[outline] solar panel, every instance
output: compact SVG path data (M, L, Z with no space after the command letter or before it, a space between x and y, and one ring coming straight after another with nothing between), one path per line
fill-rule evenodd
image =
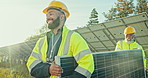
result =
M144 78L146 77L145 74L143 62L142 51L140 50L124 50L122 51L115 51L103 52L93 53L94 60L95 66L95 70L92 75L91 78ZM64 56L56 56L56 63L62 67L63 69L63 74L61 76L62 78L66 76L71 75L76 67L77 67L77 63L76 62L72 56L67 56L68 55Z
M25 42L20 43L8 46L2 47L0 47L0 55L10 56L10 55L14 57L25 57L28 55L30 55L30 53L31 53L34 46L35 46L36 42L38 39L33 39L35 40L32 40ZM21 58L17 58L19 59ZM13 59L14 59L14 58L13 57Z
M148 31L148 17L147 13L142 13L137 15L136 15L123 18L118 19L116 20L105 22L90 26L86 26L82 28L75 29L75 31L79 33L86 41L90 47L91 51L94 52L111 51L113 51L115 46L116 46L117 41L125 39L124 38L124 33L123 35L124 30L127 26L131 26L135 28L136 30L136 37L135 35L136 42L138 42L144 49L148 49L148 33L147 35ZM96 45L97 43L97 47Z

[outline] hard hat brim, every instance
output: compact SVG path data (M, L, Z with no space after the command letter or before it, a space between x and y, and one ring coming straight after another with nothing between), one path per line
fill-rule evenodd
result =
M45 14L47 14L49 8L53 8L52 7L49 7L45 8L42 12ZM62 9L66 14L66 17L67 19L70 15L70 13L66 10Z
M123 33L126 34L136 34L134 33Z

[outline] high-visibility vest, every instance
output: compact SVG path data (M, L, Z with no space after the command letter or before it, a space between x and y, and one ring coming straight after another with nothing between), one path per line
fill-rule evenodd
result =
M144 60L144 67L146 70L146 60L144 51L141 45L140 46L137 42L129 43L131 44L128 43L124 40L120 41L118 41L116 46L115 51L123 50L127 50L138 49L142 49L142 52Z
M72 55L75 59L78 64L78 65L75 70L76 71L85 76L88 78L90 78L92 73L93 73L94 69L94 62L92 54L87 44L83 38L77 33L70 30L66 28L66 26L63 27L62 35L62 39L59 50L58 51L58 52L57 56L68 55ZM33 50L33 51L30 56L27 63L27 68L28 66L29 71L39 63L42 62L47 62L47 54L46 56L48 47L47 39L47 36L45 36L45 37L38 40ZM50 78L58 78L55 76L50 76Z

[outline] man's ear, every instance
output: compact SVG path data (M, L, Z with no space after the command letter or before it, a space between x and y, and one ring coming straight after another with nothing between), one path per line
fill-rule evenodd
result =
M60 20L64 20L65 16L63 13L60 17Z

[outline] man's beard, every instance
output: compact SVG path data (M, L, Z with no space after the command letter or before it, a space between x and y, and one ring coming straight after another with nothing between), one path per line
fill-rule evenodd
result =
M133 37L129 42L126 38L125 41L126 42L129 44L133 43L134 41L135 43L135 39Z
M60 24L60 17L56 18L58 19L52 20L54 21L50 24L47 23L49 29L53 29L57 28Z

